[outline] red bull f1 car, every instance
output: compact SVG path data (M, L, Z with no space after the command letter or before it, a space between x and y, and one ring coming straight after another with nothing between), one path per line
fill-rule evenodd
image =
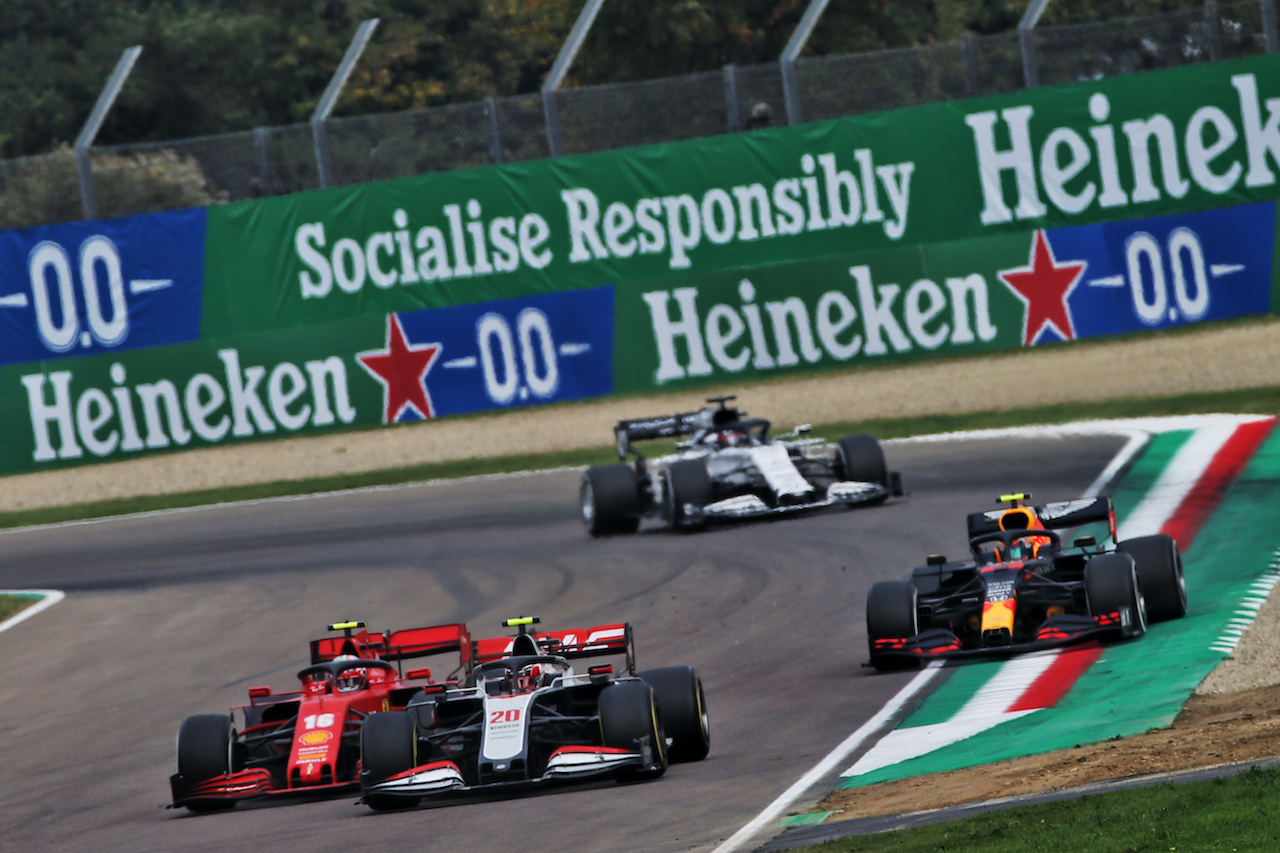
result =
M880 582L871 586L865 606L871 665L882 670L910 667L930 659L1016 654L1092 639L1109 640L1140 637L1152 622L1182 617L1187 609L1181 556L1175 540L1164 534L1128 539L1109 548L1099 546L1095 536L1082 536L1066 547L1057 531L1106 522L1109 540L1116 543L1115 513L1109 496L1037 505L1024 504L1030 494L1011 494L998 498L1006 507L968 515L971 559L955 562L933 555L906 580Z
M472 790L509 789L551 782L607 777L630 782L663 776L669 762L696 761L706 757L710 743L709 719L701 682L693 668L676 666L636 673L631 627L625 623L540 633L528 630L538 619L524 616L502 624L519 628L517 635L477 641L474 665L463 682L427 685L404 708L367 717L362 730L361 800L376 811L408 807L429 796ZM577 671L576 661L612 655L622 657L621 673L605 662Z
M249 688L249 703L232 710L240 712L240 728L233 715L207 714L188 717L180 727L177 740L177 773L171 776L172 806L202 812L231 808L242 799L282 795L312 795L356 790L359 784L360 731L372 714L405 708L413 697L432 685L430 668L402 670L404 660L457 651L464 665L472 650L465 624L452 624L396 631L368 632L364 622L343 622L328 627L342 634L310 641L310 664L298 672L299 687L278 693L265 686Z
M643 517L659 517L673 529L694 530L714 521L768 516L840 504L848 506L879 503L903 493L900 475L887 469L883 451L876 437L866 434L849 435L834 443L809 436L809 426L798 426L793 433L771 438L769 422L728 405L734 396L709 397L711 405L695 412L621 421L614 427L619 463L588 468L580 485L580 508L587 531L594 536L634 533ZM676 453L647 459L636 447L636 441L677 438ZM626 463L628 454L635 458L633 466Z

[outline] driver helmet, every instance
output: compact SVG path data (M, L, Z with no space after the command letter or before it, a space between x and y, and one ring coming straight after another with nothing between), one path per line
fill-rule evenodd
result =
M367 669L360 667L354 667L340 671L335 681L335 689L339 692L348 692L360 689L367 685ZM337 656L334 661L340 663L350 661L359 661L358 656L347 654Z
M516 688L521 692L526 692L534 690L539 686L544 671L542 666L538 664L528 664L520 669L516 679Z
M746 445L748 440L746 433L737 429L723 429L718 431L715 436L715 442L718 447L736 447Z

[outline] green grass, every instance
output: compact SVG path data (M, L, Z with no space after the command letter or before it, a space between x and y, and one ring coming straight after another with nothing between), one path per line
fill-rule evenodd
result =
M1280 851L1280 770L1254 768L1232 778L1179 784L1166 784L995 812L932 826L843 839L802 849L810 853L936 853L941 850L968 853L1029 853L1036 851L1088 851L1092 853L1200 853L1206 851Z
M32 596L0 594L0 623L14 615L39 601L40 599Z
M311 479L290 480L173 494L136 497L58 507L0 513L0 528L69 521L165 509L320 492L565 466L584 466L617 461L611 443L599 447L570 451L467 459ZM1280 386L1158 398L1122 399L948 415L935 415L898 419L880 419L815 425L815 433L829 438L853 432L871 432L885 439L941 432L1119 417L1160 416L1215 412L1275 414L1280 411ZM792 424L776 424L775 433L791 429Z

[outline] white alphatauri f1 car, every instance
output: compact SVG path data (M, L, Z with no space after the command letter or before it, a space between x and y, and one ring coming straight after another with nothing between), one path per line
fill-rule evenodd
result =
M809 435L809 426L798 426L793 433L772 438L769 420L745 417L746 413L728 405L734 396L708 398L711 405L695 412L620 421L614 428L620 463L588 468L579 487L582 516L589 534L598 536L636 532L642 517L659 517L675 529L698 529L713 521L760 517L839 504L851 506L878 503L903 494L900 474L888 470L879 440L868 434L849 435L833 443ZM677 437L676 453L648 459L635 448L636 441ZM634 465L625 464L628 454L634 457Z

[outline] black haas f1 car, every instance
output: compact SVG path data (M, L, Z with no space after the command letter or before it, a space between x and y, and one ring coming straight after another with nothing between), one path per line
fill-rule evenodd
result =
M237 732L233 715L210 714L188 717L180 727L177 740L177 773L170 778L174 807L184 806L195 813L231 808L241 799L274 795L317 795L355 790L358 786L359 739L362 725L376 712L403 708L430 683L431 671L424 667L403 672L398 661L457 651L465 662L472 646L465 625L456 624L374 633L367 632L364 622L342 622L328 627L343 634L310 641L310 664L299 672L300 688L278 693L265 686L249 688L249 704L232 709L241 711L243 727Z
M614 427L619 463L588 468L580 486L581 513L589 534L596 536L636 532L642 517L657 516L676 529L697 529L714 520L759 517L838 504L853 505L878 503L902 493L900 474L888 471L879 441L869 433L846 436L834 444L808 436L810 426L798 426L793 433L771 439L769 420L746 417L746 412L727 405L733 396L707 398L712 405L695 412L621 421ZM673 454L649 459L634 446L639 440L682 438ZM629 453L635 458L634 467L625 463Z
M503 625L519 627L517 635L477 641L474 667L463 682L427 686L403 710L370 715L362 729L362 802L377 811L414 806L422 797L460 791L511 788L549 782L611 776L622 782L659 778L670 762L699 761L707 755L710 742L709 721L701 682L694 669L678 665L636 674L632 632L628 623L605 625L589 629L530 633L535 616L504 621ZM615 675L612 664L592 665L579 674L572 661L606 655L624 656L624 672Z
M1008 507L968 515L968 528L972 559L954 563L934 555L906 581L877 582L867 596L866 615L871 665L883 670L914 666L923 660L1021 653L1092 639L1106 640L1142 637L1149 623L1185 616L1186 596L1181 557L1176 542L1168 535L1143 536L1116 543L1111 550L1098 545L1094 536L1083 536L1064 548L1058 530L1106 521L1111 542L1117 542L1114 510L1109 496L1032 506L1023 504L1030 494L1001 495Z

